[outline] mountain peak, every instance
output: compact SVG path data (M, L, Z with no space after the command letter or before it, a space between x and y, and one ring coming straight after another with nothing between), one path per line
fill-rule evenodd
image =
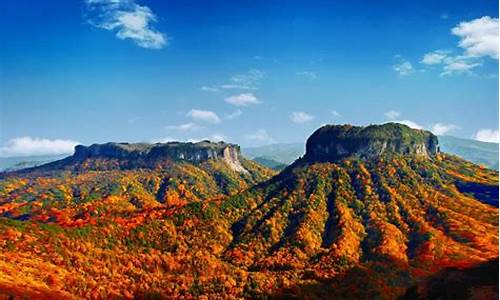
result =
M200 162L214 158L224 157L226 149L239 155L239 146L222 142L215 143L208 141L202 141L197 143L187 142L175 142L148 144L149 143L118 143L112 142L101 144L93 144L90 146L76 145L73 157L77 159L95 158L139 159L137 158L153 159L164 158L172 160L186 160L192 162Z
M238 145L219 142L202 141L197 143L187 142L175 142L148 144L149 143L122 143L110 142L102 144L93 144L89 146L77 145L73 155L62 160L57 161L38 167L37 169L47 170L58 169L101 169L99 170L112 169L155 168L173 162L186 162L195 164L204 162L210 160L220 160L227 164L234 171L246 173L248 171L241 165L240 158L240 148Z
M380 125L359 126L345 125L325 125L314 132L308 139L306 145L306 153L304 158L308 161L337 161L346 157L353 156L363 158L372 158L380 156L384 154L396 154L413 155L425 157L431 157L436 155L439 151L438 140L436 136L430 132L425 130L413 129L405 125L396 123L388 123Z

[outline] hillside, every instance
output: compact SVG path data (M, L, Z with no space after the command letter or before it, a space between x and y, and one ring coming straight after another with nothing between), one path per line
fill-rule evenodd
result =
M76 222L88 223L90 219L89 214L102 214L101 210L111 213L163 207L180 206L186 203L197 202L229 196L271 177L275 172L241 157L237 146L223 143L200 142L196 143L138 144L117 143L95 144L88 147L76 146L74 155L41 166L0 174L0 198L4 205L0 213L11 218L26 220L57 220L62 214L69 223Z
M498 257L498 195L491 192L498 188L498 173L475 165L454 156L438 152L438 139L429 132L413 130L403 125L392 124L372 127L328 126L320 128L308 139L305 156L270 179L270 171L237 156L239 162L248 173L234 170L221 156L194 161L159 159L141 146L125 147L128 155L86 150L69 159L23 172L6 174L0 183L1 212L0 225L0 297L14 295L40 299L111 298L137 299L216 298L394 299L407 295L422 294L436 276L445 276L451 270L471 270ZM484 299L495 299L499 294L480 288L490 284L482 272L467 272ZM175 195L175 201L150 198L141 201L141 195L168 194L165 189ZM218 173L235 180L236 187L232 190L217 180ZM90 188L95 197L80 197L88 194L82 187ZM175 182L162 188L166 178ZM131 160L129 151L134 152L135 159Z

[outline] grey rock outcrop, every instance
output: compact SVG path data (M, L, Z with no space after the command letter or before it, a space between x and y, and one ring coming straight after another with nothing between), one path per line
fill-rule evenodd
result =
M118 167L127 169L134 168L153 168L167 164L174 161L179 162L201 163L212 159L224 161L232 170L239 172L248 172L240 163L240 149L238 145L221 142L215 143L208 141L202 141L197 143L192 143L174 142L150 144L144 143L116 143L112 142L103 144L93 144L89 146L76 145L74 154L68 158L45 165L49 169L52 167L70 169L80 169L84 165L88 165L93 169L105 169Z
M364 127L347 125L325 125L314 132L307 141L306 146L306 152L304 159L309 162L324 161L330 161L334 162L347 157L372 158L389 154L395 154L412 155L429 158L434 157L439 151L438 140L436 136L429 131L413 129L405 125L394 123L389 123L381 125L372 125Z

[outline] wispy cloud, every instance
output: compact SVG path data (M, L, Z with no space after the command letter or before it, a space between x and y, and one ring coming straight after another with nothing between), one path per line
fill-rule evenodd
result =
M265 129L260 129L255 132L255 133L248 134L244 137L248 140L260 143L266 144L270 144L275 142L274 138L271 137Z
M26 156L47 155L69 154L74 152L74 147L80 143L74 140L52 139L25 137L17 137L9 140L4 146L0 147L0 157Z
M413 121L409 120L394 120L390 122L402 124L414 129L423 129L424 127L417 123Z
M465 51L460 54L454 54L448 50L436 50L425 54L420 63L430 66L434 65L443 67L440 76L448 76L460 74L464 74L477 75L472 71L483 64L481 60L482 57L488 57L499 60L499 40L498 19L486 16L466 22L462 22L452 28L451 33L461 39L457 45Z
M417 129L426 129L437 135L444 135L452 131L460 128L460 127L454 124L450 124L442 123L439 122L428 126L424 126L416 122L409 120L393 120L389 122L391 122L403 124L409 126L410 128Z
M121 40L129 39L139 46L144 48L155 49L163 48L167 43L167 36L163 33L155 29L153 25L157 20L156 16L149 7L136 4L134 0L85 0L87 7L86 17L88 22L95 27L115 32L116 36Z
M264 78L265 74L261 71L256 69L253 69L245 73L239 74L232 76L230 80L235 83L241 86L252 86Z
M218 92L219 90L219 88L211 86L203 86L200 88L202 91L211 92Z
M338 111L334 110L333 109L330 113L335 117L338 118L342 116Z
M300 72L296 72L296 74L297 76L305 78L311 80L317 79L318 77L316 73L311 71L298 71Z
M239 109L235 110L235 111L231 113L226 115L225 118L229 120L235 119L242 115L244 113Z
M459 128L457 125L451 124L436 123L430 128L431 132L432 132L437 135L444 135L450 132Z
M446 76L465 73L472 74L472 70L477 67L483 64L479 62L472 61L470 57L464 56L457 56L455 57L450 57L444 60L443 72L439 75Z
M256 96L255 96L251 93L242 93L242 94L230 96L225 99L226 102L237 106L246 106L260 103L260 102Z
M150 142L153 143L166 143L176 141L174 138L170 137L162 137L160 138L156 138L151 140Z
M424 56L421 61L421 63L428 65L434 65L443 63L444 61L448 56L449 51L441 50L435 50L437 51L430 52L424 55Z
M208 140L217 142L224 141L228 142L230 138L227 136L221 133L213 133L208 139Z
M222 121L216 113L212 111L195 109L191 109L186 115L186 116L191 118L196 121L201 121L211 123L219 123Z
M384 116L390 120L393 120L401 116L401 113L398 111L392 110L390 110L386 112L385 111Z
M420 63L431 66L434 65L441 65L442 69L441 76L446 76L465 73L473 74L472 70L482 64L474 57L467 56L461 55L452 55L450 51L442 50L437 50L425 54Z
M413 65L407 60L398 55L398 56L395 57L399 60L398 61L397 63L393 65L393 70L399 74L401 76L407 76L413 73L414 71Z
M290 118L292 121L292 122L300 124L308 122L313 120L314 118L315 117L305 112L293 112L290 117Z
M164 127L168 130L184 131L182 132L184 132L196 130L201 128L200 126L194 123L184 123L186 124L175 125L171 125Z
M244 90L258 90L259 88L258 86L263 78L265 78L265 74L263 71L256 69L252 69L246 72L233 75L229 78L228 82L222 84L207 86L202 86L201 90L209 92L217 92L221 90L229 90L233 89Z
M499 132L498 130L488 129L481 129L476 133L474 138L479 141L488 142L498 143L499 141Z

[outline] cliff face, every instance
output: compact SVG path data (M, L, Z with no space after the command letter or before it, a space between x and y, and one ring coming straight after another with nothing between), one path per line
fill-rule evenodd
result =
M225 162L234 170L240 172L246 172L239 160L240 154L240 149L238 145L223 143L225 142L214 143L206 141L195 143L187 143L175 142L151 144L143 143L116 143L94 144L90 146L79 145L75 147L75 151L74 155L64 160L67 163L73 164L80 163L91 160L104 160L117 161L118 164L126 168L139 167L153 167L166 161L186 161L192 163L200 163L212 159L219 159Z
M420 156L429 158L434 156L439 152L438 141L437 137L428 131L412 129L405 125L393 123L389 123L381 125L371 125L366 127L362 127L347 125L327 125L322 127L312 134L307 141L305 159L312 162L319 161L337 161L346 157L353 156L363 158L372 158L387 154L395 153L399 154Z

